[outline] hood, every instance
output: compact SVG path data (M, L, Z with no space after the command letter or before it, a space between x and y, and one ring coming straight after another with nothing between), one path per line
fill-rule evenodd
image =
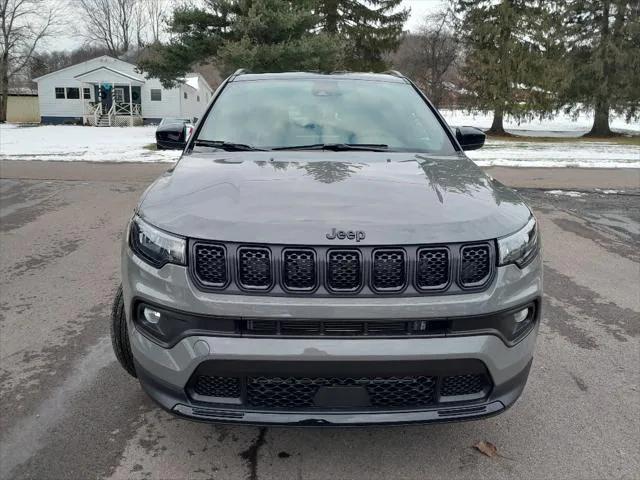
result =
M489 177L464 155L439 157L403 153L300 151L278 152L216 152L185 154L173 170L160 177L146 192L138 207L138 213L149 222L164 230L188 237L223 241L310 245L354 245L415 244L480 241L507 235L521 228L528 220L530 211L517 194ZM326 238L333 230L365 232L356 239Z

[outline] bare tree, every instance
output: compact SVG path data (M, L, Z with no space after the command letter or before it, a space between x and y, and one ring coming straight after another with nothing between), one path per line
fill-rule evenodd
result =
M105 47L110 55L117 56L128 51L131 47L137 35L136 28L136 11L139 0L76 0L84 21L83 30L83 36L92 43Z
M165 18L165 13L167 10L167 0L143 0L144 6L144 10L148 19L148 26L151 42L152 43L156 43L160 41L163 30L163 25Z
M448 9L426 17L423 25L416 34L407 34L394 57L393 62L396 66L415 80L425 92L436 106L440 105L445 98L449 88L446 81L447 77L454 68L460 56L460 45L453 32L452 24L454 20L452 12Z
M1 32L0 59L0 122L6 121L6 116L9 87L12 78L23 73L27 69L34 54L47 37L53 34L57 25L58 5L46 0L0 0L0 28Z

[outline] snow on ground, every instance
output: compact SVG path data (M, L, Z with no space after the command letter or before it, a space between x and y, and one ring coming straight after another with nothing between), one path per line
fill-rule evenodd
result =
M557 137L565 137L558 141L533 142L525 140L506 141L489 139L482 149L467 152L468 156L481 166L569 167L640 168L640 145L622 145L604 141L568 141L566 137L577 137L589 132L593 120L591 115L583 114L574 119L564 114L560 114L552 119L542 120L533 120L519 123L507 117L505 121L505 129L515 135ZM471 113L460 110L442 110L441 112L451 126L473 126L483 129L491 128L492 114ZM613 116L611 120L611 128L622 133L640 134L640 122L626 122L623 117Z
M145 148L155 143L155 126L112 128L106 128L75 126L21 126L2 124L0 128L0 159L29 160L92 161L111 162L168 162L175 161L180 155L179 151L168 150L158 151Z
M0 128L0 159L133 162L174 162L180 155L180 151L158 151L145 148L155 143L155 127L103 128L75 126L22 126L2 124ZM573 141L563 138L556 141L532 142L525 139L509 141L489 139L482 149L468 152L469 157L482 166L555 167L581 167L640 168L640 145L624 145L603 141ZM507 119L506 128L514 133L528 135L574 137L589 130L591 123L589 116L583 114L574 121L566 115L560 115L552 120L534 121L518 124ZM471 114L460 111L442 110L443 114L451 126L466 125L488 128L491 123L491 115ZM640 123L625 123L623 118L612 119L612 128L640 135Z
M575 118L563 113L559 113L551 119L536 119L518 122L508 116L504 120L505 129L512 133L525 136L566 137L577 137L587 133L591 128L594 117L590 114L581 114ZM490 129L493 117L492 113L472 112L461 110L453 110L443 109L439 111L451 126L473 126L483 129ZM612 130L622 133L640 134L640 121L632 121L628 122L621 116L612 115L610 119L610 126Z
M640 168L640 145L623 145L606 142L568 141L548 142L506 141L489 139L482 149L467 152L468 156L480 166L550 167L615 168Z
M555 190L551 190L546 192L549 194L554 195L559 195L573 197L575 198L584 196L585 194L581 192L573 191Z

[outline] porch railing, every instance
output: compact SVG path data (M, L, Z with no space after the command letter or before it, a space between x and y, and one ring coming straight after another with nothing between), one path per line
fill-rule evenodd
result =
M141 105L137 104L119 103L121 104L115 104L116 107L115 111L115 115L141 115Z
M116 103L113 103L107 115L108 115L109 125L111 128L113 119L114 118L117 105Z
M94 119L94 125L97 125L101 115L102 115L102 103L97 103L94 107L93 114L92 112Z

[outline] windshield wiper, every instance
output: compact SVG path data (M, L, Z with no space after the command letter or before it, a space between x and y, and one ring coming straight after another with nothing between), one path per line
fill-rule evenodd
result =
M194 143L195 146L202 146L216 148L227 151L265 151L266 149L259 148L251 146L246 144L236 143L224 141L218 141L198 139Z
M273 150L319 150L342 151L385 151L388 149L388 145L384 144L364 144L342 143L320 143L314 144L280 147L271 148Z

